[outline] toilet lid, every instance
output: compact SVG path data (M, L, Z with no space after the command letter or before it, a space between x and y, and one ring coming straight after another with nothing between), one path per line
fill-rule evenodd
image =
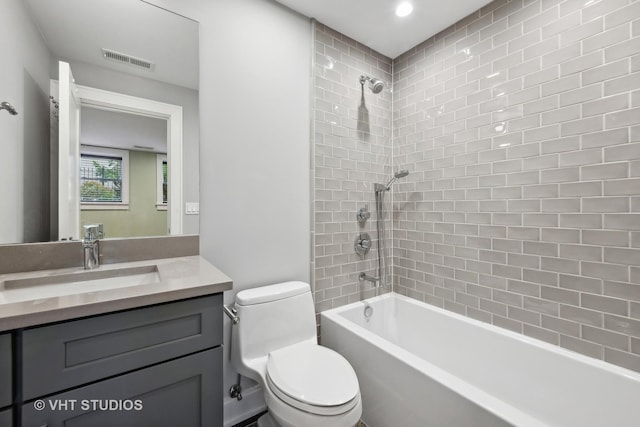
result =
M359 395L359 385L354 370L346 359L335 351L318 345L305 343L291 346L271 352L267 364L267 378L273 392L291 405L309 412L328 414L346 412L357 404L357 399Z

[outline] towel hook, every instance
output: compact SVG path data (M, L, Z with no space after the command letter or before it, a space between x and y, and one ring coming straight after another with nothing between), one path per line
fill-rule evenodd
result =
M18 113L12 105L8 102L3 102L1 103L0 104L0 110L6 110L12 115L17 115Z

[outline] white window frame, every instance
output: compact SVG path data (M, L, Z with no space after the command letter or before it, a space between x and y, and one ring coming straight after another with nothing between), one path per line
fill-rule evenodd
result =
M86 145L81 145L80 150L80 154L96 156L117 157L122 158L122 194L121 192L122 202L81 202L81 210L129 210L129 154L128 150L124 150Z
M168 168L168 158L167 154L156 154L156 169L157 173L156 186L157 190L156 205L157 210L167 211L168 202L163 202L163 186L162 188L163 180L163 163L166 162Z

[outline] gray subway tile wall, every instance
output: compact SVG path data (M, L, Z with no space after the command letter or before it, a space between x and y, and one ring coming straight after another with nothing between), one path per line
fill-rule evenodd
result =
M361 271L377 277L377 241L374 190L374 183L387 181L392 175L391 100L392 60L349 38L319 23L314 22L313 109L312 159L313 181L313 208L315 220L312 226L314 301L318 312L376 295L371 283L358 281ZM366 256L358 256L354 250L354 242L359 232L368 232L373 240L373 246ZM365 85L362 91L359 81L361 75L379 78L385 82L386 88L379 94L373 94ZM362 226L356 219L357 211L367 205L372 217ZM386 216L388 248L391 248L391 212ZM389 285L380 291L391 291L391 259L387 265ZM390 198L386 198L385 207L390 210Z
M385 205L392 210L387 219L393 290L431 304L640 372L640 0L497 0L393 60L321 24L314 22L313 118L313 280L317 312L374 295L370 284L357 281L360 271L375 275L377 263L373 183L386 181L396 169L409 169L411 174L396 184ZM358 78L363 74L381 78L393 88L376 95L359 89ZM367 230L375 241L371 253L362 259L353 252L353 240L358 232ZM373 216L364 227L357 224L355 213L368 204Z
M413 173L396 187L393 197L393 266L395 291L459 313L640 372L640 164L640 2L628 0L497 0L393 60L393 169L408 169Z

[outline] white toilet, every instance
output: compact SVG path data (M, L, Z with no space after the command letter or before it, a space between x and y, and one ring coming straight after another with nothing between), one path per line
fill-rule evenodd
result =
M242 375L257 381L262 387L269 412L259 419L258 426L305 427L354 427L358 422L362 412L361 399L357 377L352 367L344 357L332 350L317 344L317 339L314 307L309 285L302 282L287 282L241 291L236 296L235 307L240 320L232 329L231 358L234 368Z

